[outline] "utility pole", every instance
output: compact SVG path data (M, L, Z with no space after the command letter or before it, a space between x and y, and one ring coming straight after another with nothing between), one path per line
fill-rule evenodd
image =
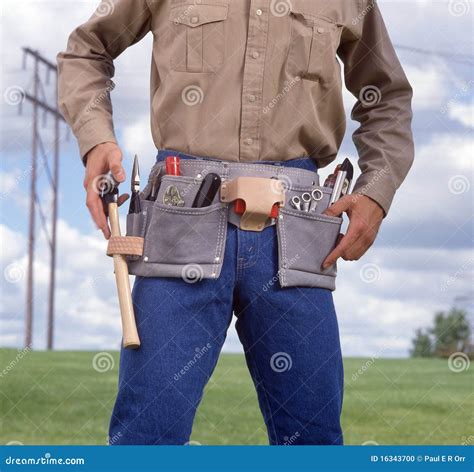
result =
M38 52L28 48L23 48L23 67L26 68L27 58L33 58L34 65L32 93L25 92L25 99L32 104L32 145L31 168L29 224L28 255L25 325L25 347L32 347L34 296L34 273L36 226L36 212L38 211L40 219L50 250L50 274L48 300L47 333L47 347L50 351L53 347L54 321L54 304L55 282L57 217L58 204L57 200L59 176L59 162L60 122L64 120L57 107L57 66L42 56ZM42 159L52 193L52 204L49 229L47 223L48 219L42 210L41 203L38 193L38 162L40 156ZM54 134L52 172L47 150L40 135L38 121L40 110L45 118L51 114L54 119ZM41 73L45 74L45 84L48 85L51 73L55 74L55 83L54 103L50 104L45 94L43 80L41 80Z
M33 304L34 288L33 284L34 280L34 271L35 229L35 220L36 213L35 208L36 190L37 168L37 152L38 120L38 104L36 100L33 101L32 142L31 181L30 186L29 232L28 245L28 259L26 303L25 338L25 347L31 347L32 343ZM38 60L35 60L34 68L33 89L33 96L37 97L38 94L39 68Z

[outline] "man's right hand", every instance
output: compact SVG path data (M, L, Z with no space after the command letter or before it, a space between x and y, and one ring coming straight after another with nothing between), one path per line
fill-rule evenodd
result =
M122 153L119 147L114 142L107 142L98 145L88 152L86 158L86 171L84 181L84 187L87 193L86 205L98 229L102 231L105 239L109 239L110 235L110 230L99 193L99 187L100 183L106 174L110 171L117 182L123 182L126 177L124 169L122 165ZM128 195L124 194L119 197L118 205L120 205L128 199Z

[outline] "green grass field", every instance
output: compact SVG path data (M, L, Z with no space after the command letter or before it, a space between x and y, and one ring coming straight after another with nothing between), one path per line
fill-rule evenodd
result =
M451 371L446 360L406 359L402 360L349 358L345 360L346 384L343 419L346 444L361 444L367 442L382 444L452 444L473 443L472 428L472 413L474 409L472 368L456 373ZM118 369L118 353L113 353L114 367L102 374L91 367L95 352L30 352L18 359L16 350L2 349L0 353L0 379L1 415L0 444L16 441L26 444L106 444L108 420L114 401ZM243 355L221 355L218 366L207 388L195 422L192 439L202 444L266 444L266 434L251 380L247 372Z

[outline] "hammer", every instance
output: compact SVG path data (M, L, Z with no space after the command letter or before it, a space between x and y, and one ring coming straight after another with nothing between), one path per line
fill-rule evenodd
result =
M114 269L120 308L122 325L123 339L123 347L128 348L137 349L140 345L140 341L137 330L131 293L128 269L127 263L124 255L118 254L113 254ZM99 184L99 191L103 204L105 213L109 218L112 237L120 237L121 233L119 221L118 202L118 183L109 172Z

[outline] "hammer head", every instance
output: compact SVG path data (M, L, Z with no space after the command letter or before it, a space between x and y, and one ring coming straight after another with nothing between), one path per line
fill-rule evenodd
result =
M119 183L114 178L111 173L101 176L97 183L97 189L103 204L105 214L108 215L108 205L111 203L117 202L118 198L118 187Z

